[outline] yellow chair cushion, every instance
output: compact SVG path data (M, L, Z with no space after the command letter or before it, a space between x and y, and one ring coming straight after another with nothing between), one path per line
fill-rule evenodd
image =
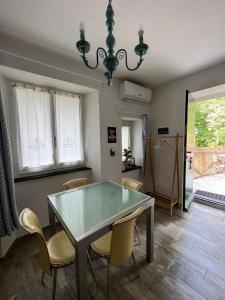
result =
M122 179L122 185L125 187L138 191L140 191L143 186L143 183L134 179L133 179L126 177Z
M64 231L60 231L51 237L47 242L47 246L49 254L51 264L54 265L61 265L69 263L75 260L75 250L72 244Z
M91 244L93 250L99 254L102 255L106 256L110 256L111 243L112 231L109 232L95 241Z

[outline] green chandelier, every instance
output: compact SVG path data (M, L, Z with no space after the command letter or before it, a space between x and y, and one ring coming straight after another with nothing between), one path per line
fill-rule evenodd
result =
M105 67L106 71L104 74L107 79L107 84L110 85L110 82L113 76L113 74L119 64L119 60L125 59L126 68L130 71L134 71L139 68L143 60L143 56L147 53L148 45L144 43L143 35L144 33L142 26L140 28L138 33L139 37L139 44L135 46L134 51L139 56L139 60L135 68L131 68L128 66L127 51L124 49L119 49L114 55L114 49L116 41L113 32L114 21L113 16L114 18L114 13L112 5L112 0L109 1L106 12L106 23L108 30L108 35L106 39L106 44L108 51L101 47L98 48L96 52L96 66L90 66L86 57L86 55L90 50L90 46L89 42L85 40L85 30L84 25L81 21L80 28L80 40L76 44L78 50L81 54L81 59L82 57L84 63L88 68L92 69L96 69L99 64L99 57L103 59L103 63Z

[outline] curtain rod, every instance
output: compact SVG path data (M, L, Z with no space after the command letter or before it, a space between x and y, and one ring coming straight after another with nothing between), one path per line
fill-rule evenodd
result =
M12 87L23 86L25 88L30 88L35 90L35 88L38 88L44 91L46 91L50 93L56 93L58 92L64 94L69 94L81 97L81 94L74 92L63 90L55 88L41 86L30 83L20 82L14 82L13 84L12 82Z

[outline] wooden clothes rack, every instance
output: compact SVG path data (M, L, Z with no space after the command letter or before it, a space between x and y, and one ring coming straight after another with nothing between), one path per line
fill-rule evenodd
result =
M145 169L144 186L146 191L148 178L151 177L152 185L152 192L148 192L149 195L155 198L156 204L157 205L165 208L169 208L171 217L173 213L173 209L175 205L181 206L180 192L179 159L179 138L181 138L184 136L180 136L178 132L175 136L161 136L153 137L150 135L147 136L146 154L145 165L144 163ZM175 149L173 169L172 180L171 195L169 196L161 194L156 191L154 172L152 157L152 140L153 138L160 139L165 141L168 139L174 139L175 141ZM177 184L177 193L175 192L176 182Z

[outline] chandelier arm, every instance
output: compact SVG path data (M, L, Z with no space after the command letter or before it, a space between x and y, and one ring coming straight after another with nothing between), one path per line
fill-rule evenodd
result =
M140 56L140 58L139 62L138 62L136 67L132 68L131 69L128 65L127 52L125 49L119 49L116 54L116 58L119 60L125 59L126 68L130 71L134 71L138 69L140 66L143 60L142 56Z
M99 56L101 59L105 59L103 58L107 57L107 53L105 49L101 47L99 47L96 51L96 65L94 66L90 66L88 62L88 60L85 55L86 54L82 54L81 56L83 60L85 65L89 68L92 69L96 69L98 67L99 63Z

